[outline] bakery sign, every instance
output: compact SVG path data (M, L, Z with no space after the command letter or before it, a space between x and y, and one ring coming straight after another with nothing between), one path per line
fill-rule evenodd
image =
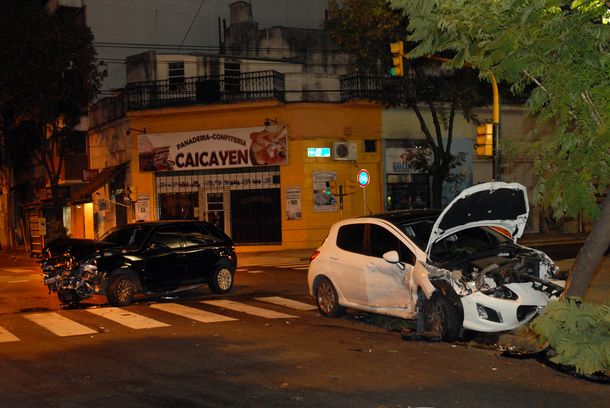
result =
M149 134L139 134L137 139L140 171L164 171L173 170L178 171L280 165L287 163L287 125L282 125L262 127L226 129L188 132Z

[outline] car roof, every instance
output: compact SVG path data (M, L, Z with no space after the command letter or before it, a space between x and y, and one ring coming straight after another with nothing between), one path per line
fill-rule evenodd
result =
M206 223L208 222L197 220L160 220L156 221L141 221L133 223L126 224L123 226L132 226L137 225L152 226L168 224L173 224L196 223Z
M417 221L422 220L435 220L439 216L441 212L440 210L424 209L416 209L412 210L404 210L392 211L384 213L374 214L366 216L356 217L359 218L376 218L380 219L385 220L392 223L400 223Z

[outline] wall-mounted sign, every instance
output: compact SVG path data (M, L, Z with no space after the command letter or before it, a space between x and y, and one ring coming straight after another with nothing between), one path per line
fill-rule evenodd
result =
M363 188L367 186L370 182L370 177L369 172L365 169L361 169L358 173L357 178L358 184Z
M336 172L313 172L313 210L316 212L332 212L337 211L337 200L335 196L331 194L326 194L331 190L330 185L336 185Z
M419 174L421 171L415 167L415 162L428 162L430 165L432 161L432 155L430 149L411 147L404 148L388 147L385 150L387 173L398 173Z
M150 221L150 196L147 194L142 194L138 196L137 201L135 205L135 221Z
M301 205L301 189L299 185L294 187L288 187L285 194L286 200L286 216L287 220L300 220L302 216Z
M244 128L211 130L191 132L148 134L138 134L139 171L192 170L249 167L257 166L280 165L286 164L288 159L287 125L278 125L259 128Z
M308 148L307 149L307 153L308 157L329 157L331 156L331 152L330 148L322 148L310 147Z

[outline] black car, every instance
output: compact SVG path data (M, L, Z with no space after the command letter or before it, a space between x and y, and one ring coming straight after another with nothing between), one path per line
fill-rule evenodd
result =
M232 289L237 262L234 244L231 238L207 222L193 221L160 221L130 224L113 228L98 241L92 240L63 238L52 241L46 247L43 254L42 267L45 278L44 282L52 293L56 291L61 302L69 306L95 294L105 295L109 303L119 307L129 305L137 294L167 293L193 288L206 282L214 293L226 293Z

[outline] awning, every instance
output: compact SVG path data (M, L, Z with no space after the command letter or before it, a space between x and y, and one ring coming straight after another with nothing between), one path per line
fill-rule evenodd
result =
M105 185L121 172L125 170L130 162L126 162L117 166L104 168L100 173L87 183L81 184L71 195L69 201L73 204L88 202L92 201L91 195L96 191Z

